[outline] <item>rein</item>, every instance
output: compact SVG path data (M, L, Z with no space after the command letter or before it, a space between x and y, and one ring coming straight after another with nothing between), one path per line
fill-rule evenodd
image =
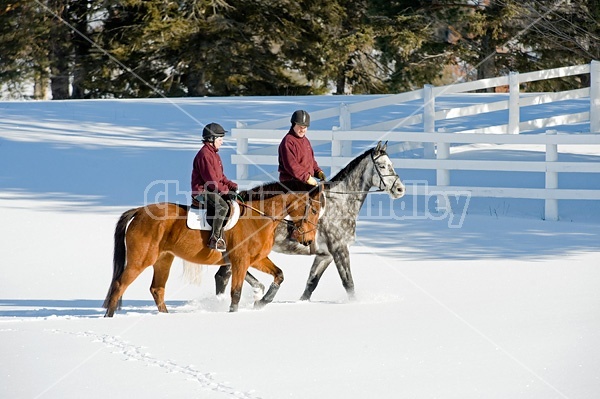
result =
M325 193L340 194L348 195L357 194L364 194L381 192L385 192L385 190L381 189L377 189L379 190L372 190L374 191L369 190L363 191L348 191L344 192L336 191L329 191L331 190L325 191Z
M239 205L247 208L252 210L256 212L260 215L268 218L275 222L285 222L289 225L291 225L295 227L292 221L284 218L277 218L270 215L268 215L262 211L254 207L243 202L238 201Z
M256 212L260 215L268 218L275 222L285 222L291 229L299 231L299 233L303 235L307 233L311 232L317 229L316 225L308 220L308 211L310 207L309 202L314 200L310 198L306 205L305 216L302 220L306 220L306 222L315 226L312 230L306 231L302 231L301 228L297 227L293 221L288 219L282 218L277 218L273 216L269 215L258 209L254 207L243 202L238 201L239 205L247 208L252 210Z

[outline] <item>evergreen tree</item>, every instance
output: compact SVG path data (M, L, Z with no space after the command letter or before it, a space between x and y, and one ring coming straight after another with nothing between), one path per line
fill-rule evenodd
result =
M522 71L540 70L571 65L586 64L594 60L600 60L600 0L582 0L580 1L563 1L547 2L535 1L529 2L530 20L536 19L527 31L519 38L520 50L515 60L515 69ZM534 91L546 91L563 90L589 86L589 75L582 75L530 83L526 85L527 89Z
M0 83L16 94L28 82L35 82L34 98L45 98L45 88L51 87L53 99L118 97L319 94L334 89L336 93L376 93L397 92L421 87L426 83L448 84L467 72L469 78L486 78L505 74L509 71L527 71L589 62L600 57L600 0L567 1L510 0L335 0L324 2L313 0L103 0L0 0ZM551 90L587 85L588 75L526 85L530 90Z
M128 0L107 0L105 4L105 15L100 31L97 35L97 42L102 51L93 55L100 60L94 64L93 74L96 78L90 88L90 97L153 97L168 94L169 84L167 77L169 64L165 59L165 53L179 28L178 4L174 2Z
M48 19L49 25L49 35L44 42L48 45L49 54L50 76L50 85L52 93L52 98L56 100L68 99L70 95L69 91L70 67L70 59L72 47L72 37L69 28L65 25L63 21L68 21L69 12L68 5L68 0L48 0L48 8L56 17Z
M470 1L440 0L431 5L432 14L441 28L446 41L452 45L450 49L457 62L465 64L465 73L468 78L479 79L484 79L506 74L514 68L514 56L519 46L518 37L522 31L526 29L529 13L522 1L510 0L484 0ZM493 88L487 90L493 91Z
M371 0L372 23L380 33L377 40L377 48L381 53L381 63L386 69L386 76L385 83L387 92L398 92L420 88L425 84L432 83L442 79L445 68L456 63L456 58L447 39L444 27L435 19L431 1L405 0Z
M599 0L586 0L578 2L559 0L545 2L538 0L482 0L476 1L438 0L432 3L432 11L439 24L446 27L448 41L453 43L452 51L457 59L466 64L467 71L474 71L472 78L481 79L504 75L511 71L530 71L590 62L600 56L598 49L600 32L600 22L598 17L600 5ZM551 90L575 87L581 84L581 77L527 84L530 90Z
M296 39L295 13L299 4L283 0L261 1L242 0L221 4L204 13L201 18L197 19L195 28L183 53L184 63L188 66L185 78L190 95L247 95L306 94L311 92L309 88L295 79L294 75L288 72L289 63L283 48L288 40L292 42Z
M3 49L0 59L0 81L14 88L26 82L34 82L34 98L46 98L46 86L50 86L53 99L80 98L79 82L88 75L85 70L75 69L80 73L74 74L74 65L81 65L87 57L90 45L73 32L73 27L86 32L92 0L81 1L67 0L49 0L42 2L34 1L2 2L2 11L0 15L0 43ZM73 92L71 95L71 83L73 79Z
M49 54L47 50L47 42L42 38L47 38L49 30L48 22L49 17L46 11L35 2L15 1L0 1L0 46L2 50L0 54L0 83L6 85L8 92L16 95L23 92L27 83L34 82L34 98L41 99L46 98L46 87L49 77Z

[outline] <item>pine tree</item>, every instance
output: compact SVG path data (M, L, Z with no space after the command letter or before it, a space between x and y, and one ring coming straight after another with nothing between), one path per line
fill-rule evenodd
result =
M437 0L431 7L432 14L443 31L446 42L451 44L450 50L457 63L464 65L465 73L468 78L481 79L490 78L508 73L514 64L514 53L519 44L518 37L521 31L526 28L526 21L529 14L522 1L508 0L479 0L475 1L459 0Z
M0 1L0 84L16 93L29 82L35 82L34 98L46 98L45 89L50 86L53 99L78 98L177 96L317 94L333 90L337 93L386 93L415 89L426 83L450 83L466 73L469 78L484 78L506 74L510 71L527 71L589 62L600 57L600 0L567 1L510 0L335 0L324 2L313 0L172 0L78 0ZM531 91L585 86L588 75L526 85Z
M454 53L450 50L451 44L447 41L445 32L440 27L440 23L432 16L431 1L399 0L371 0L372 24L376 26L379 33L377 41L377 48L381 53L380 59L387 72L385 82L387 92L398 92L420 88L425 84L441 80L446 66L451 65L455 62Z
M34 81L34 98L41 99L46 98L46 87L49 76L49 56L44 38L48 36L49 28L47 21L49 17L46 11L35 2L15 1L1 1L0 6L0 46L2 50L0 54L0 83L6 85L8 92L18 96L22 96L26 85Z
M432 14L441 26L445 25L448 33L448 39L453 43L452 51L457 60L466 65L467 74L473 70L472 78L479 79L505 75L510 71L528 71L558 67L589 62L600 55L598 48L600 41L599 0L589 0L577 2L565 0L557 0L550 2L544 2L537 0L481 0L477 1L457 0L437 0L431 6ZM527 84L530 90L553 90L558 88L576 87L581 84L581 77Z
M246 1L237 1L217 6L203 14L203 18L199 18L183 54L185 62L188 66L186 81L191 95L255 95L292 94L306 94L306 89L302 83L295 80L293 75L287 73L285 51L281 48L287 40L294 41L294 13L297 9L297 5L286 1L275 0L266 2Z
M530 20L535 19L535 23L531 23L530 28L519 38L520 50L515 60L515 69L525 71L538 70L573 65L589 63L593 60L600 60L600 0L583 0L581 1L557 1L550 3L537 1L529 2ZM546 91L563 90L589 86L589 75L569 77L529 83L526 89L534 91Z
M167 70L169 65L165 60L165 54L174 33L178 30L177 3L154 1L124 0L108 0L105 5L106 16L102 22L102 27L97 36L98 45L102 50L95 56L101 61L96 63L93 72L95 79L91 88L93 97L153 97L165 95L168 90Z
M70 30L62 21L68 21L69 8L68 10L68 0L48 0L47 9L54 14L54 18L48 18L49 26L49 35L45 41L48 46L49 53L50 75L50 85L53 99L60 100L69 98L70 60L72 45L72 39Z

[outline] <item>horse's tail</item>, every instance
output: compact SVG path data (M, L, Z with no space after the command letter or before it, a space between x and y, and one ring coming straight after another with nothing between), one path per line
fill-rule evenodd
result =
M186 261L184 258L183 263L183 273L184 281L196 285L201 285L203 278L204 272L206 269L206 265L198 264L192 262Z
M114 289L116 280L120 278L124 271L126 259L126 253L125 236L128 223L132 220L140 208L135 208L127 211L122 214L116 226L114 236L113 274L111 283L105 300L103 306L104 308L108 308L109 301ZM118 306L120 310L122 301L119 297Z

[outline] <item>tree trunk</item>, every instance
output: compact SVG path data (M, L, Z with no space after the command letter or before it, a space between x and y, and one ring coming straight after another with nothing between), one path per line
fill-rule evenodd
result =
M339 69L338 76L336 82L336 95L352 94L352 87L348 88L347 86L348 81L347 77L347 73L352 70L352 62L349 58L346 63L341 67Z
M33 99L38 100L46 100L48 95L47 91L48 83L48 77L46 73L36 72L34 78L34 88Z
M346 78L344 74L340 74L338 77L336 84L336 90L335 94L338 95L342 95L346 94L345 92L346 82Z
M496 48L491 37L491 33L489 31L482 37L481 46L481 53L477 70L477 80L496 77L496 68L495 64L496 52ZM480 92L495 92L494 86L489 88L480 90Z
M69 31L66 25L60 19L54 18L50 33L52 39L50 49L50 73L52 100L69 99L69 59L70 37ZM49 7L59 16L65 20L67 15L67 5L65 0L53 0L48 2Z
M73 76L72 91L71 98L77 99L81 99L85 98L85 83L88 71L87 67L90 54L91 44L77 33L75 31L72 38L74 54ZM72 24L81 34L88 35L88 25L87 16L89 0L84 1L82 0L73 3L70 10L72 17Z
M204 71L196 65L190 65L188 68L186 83L187 88L189 97L200 97L209 95L209 92L206 86L205 77Z

